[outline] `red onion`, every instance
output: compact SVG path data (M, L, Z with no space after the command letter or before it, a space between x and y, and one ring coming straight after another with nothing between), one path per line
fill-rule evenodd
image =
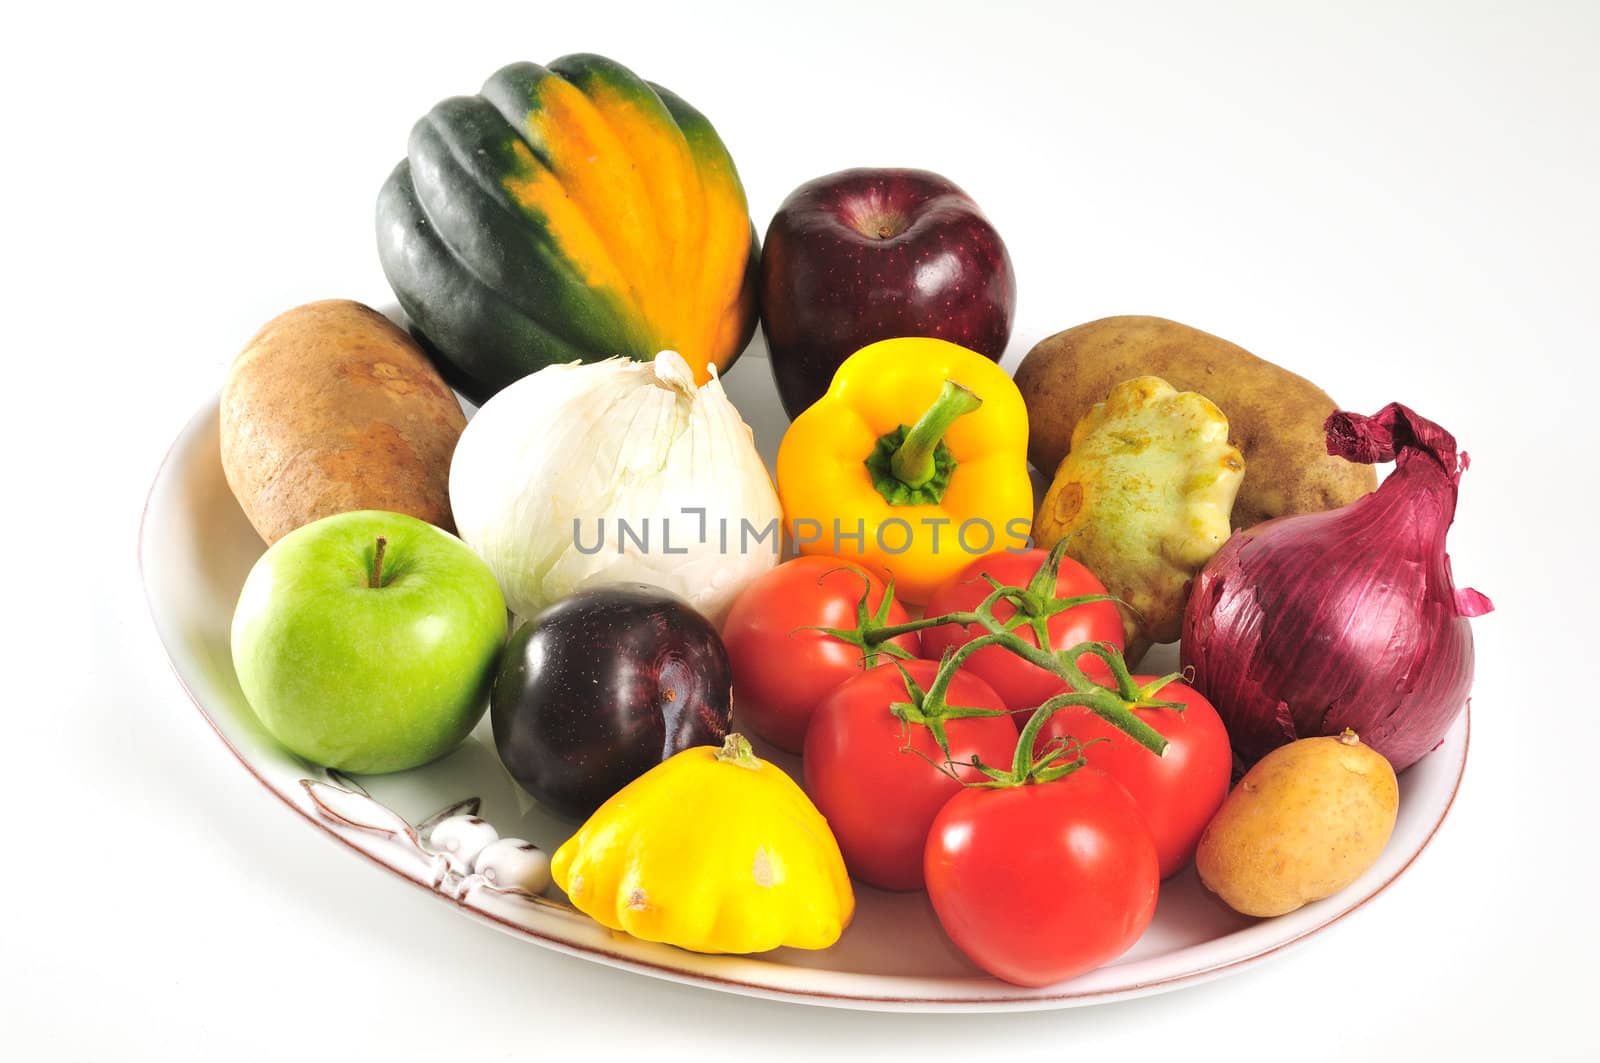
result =
M1467 459L1449 433L1399 404L1391 404L1372 417L1337 411L1324 423L1328 452L1363 464L1394 460L1397 467L1374 493L1336 510L1279 517L1233 535L1204 567L1193 587L1184 618L1180 656L1195 685L1223 715L1236 755L1249 765L1277 746L1304 737L1339 734L1348 727L1401 771L1435 747L1467 701L1473 672L1473 641L1466 618L1489 612L1493 604L1473 589L1455 589L1445 545Z

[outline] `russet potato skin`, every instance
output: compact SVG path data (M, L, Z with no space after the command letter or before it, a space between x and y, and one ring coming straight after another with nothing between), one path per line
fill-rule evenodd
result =
M269 545L294 529L326 516L354 510L380 510L407 514L453 532L448 495L449 459L467 421L455 396L410 336L376 311L354 301L325 300L290 309L266 324L232 364L220 401L221 454L226 480L254 528Z
M1393 832L1398 808L1398 783L1389 762L1347 732L1345 736L1306 738L1279 747L1256 764L1232 791L1203 833L1196 854L1196 868L1204 885L1241 914L1265 917L1281 915L1343 890L1376 861Z
M1160 376L1178 390L1199 392L1219 407L1230 423L1232 440L1243 453L1247 472L1232 509L1231 522L1236 531L1280 515L1338 508L1376 489L1375 468L1327 455L1323 422L1337 408L1333 399L1310 382L1223 339L1174 321L1148 316L1118 316L1088 322L1041 340L1028 354L1014 375L1030 415L1029 459L1040 471L1051 477L1069 450L1074 426L1119 383L1141 376Z

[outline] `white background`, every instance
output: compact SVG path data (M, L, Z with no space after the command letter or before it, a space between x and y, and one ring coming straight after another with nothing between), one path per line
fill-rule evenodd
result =
M1600 7L1583 3L1075 5L809 3L801 6L524 2L489 11L458 3L216 5L215 11L44 4L7 15L2 48L5 401L5 654L0 785L10 822L0 839L0 1048L10 1059L539 1058L955 1058L1037 1049L1111 1058L1575 1057L1592 1050L1596 719L1585 639L1592 627L1600 156ZM1473 457L1451 546L1458 580L1492 595L1499 610L1474 623L1480 653L1471 759L1456 809L1426 855L1382 898L1311 944L1242 975L1161 997L1067 1013L929 1017L827 1012L676 987L551 954L472 923L327 843L241 771L179 692L148 622L134 564L135 529L146 487L167 445L259 323L312 298L388 299L373 249L371 203L416 118L440 97L472 91L503 62L599 50L672 87L713 119L739 164L758 227L800 181L849 165L913 165L944 172L975 195L1009 243L1021 286L1013 360L1044 334L1111 313L1159 313L1220 334L1315 379L1346 406L1368 412L1399 398L1453 430Z

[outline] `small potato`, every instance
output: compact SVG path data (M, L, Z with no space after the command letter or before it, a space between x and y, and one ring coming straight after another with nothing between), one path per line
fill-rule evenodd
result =
M1398 803L1397 779L1390 763L1347 730L1340 736L1301 739L1274 750L1253 767L1229 795L1202 835L1196 855L1196 868L1204 885L1241 914L1266 917L1281 915L1345 889L1376 861L1394 830Z
M1150 316L1119 316L1092 321L1050 336L1032 348L1014 375L1029 412L1029 458L1040 471L1051 477L1070 449L1074 428L1096 403L1105 401L1114 386L1138 376L1158 376L1180 391L1195 391L1209 398L1229 420L1232 440L1243 454L1247 470L1230 515L1236 531L1284 514L1320 511L1340 507L1376 489L1375 468L1327 454L1323 422L1336 408L1334 400L1312 383L1225 340L1178 322Z
M453 532L448 496L449 461L466 421L457 399L414 340L379 313L354 301L326 300L289 310L266 324L233 363L221 399L221 456L227 482L252 525L269 545L296 528L331 514L355 510L383 510L411 515Z

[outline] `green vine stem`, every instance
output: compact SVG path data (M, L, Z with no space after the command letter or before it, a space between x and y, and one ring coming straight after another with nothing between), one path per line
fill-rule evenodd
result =
M923 715L937 714L956 672L969 656L986 646L998 645L1062 679L1077 700L1061 701L1063 695L1049 700L1035 714L1053 705L1046 716L1070 704L1082 704L1159 756L1165 751L1166 739L1131 711L1137 707L1182 708L1178 703L1158 701L1135 686L1119 652L1107 643L1085 643L1060 652L1043 649L1021 638L993 616L993 606L1008 596L1011 589L1002 587L991 592L970 615L988 632L966 643L947 655L924 696ZM1074 663L1077 657L1089 652L1107 661L1119 683L1115 692L1094 682ZM948 623L955 614L948 614L942 621Z
M1060 678L1067 690L1036 707L1022 731L1009 771L971 761L987 781L973 785L1012 786L1057 779L1083 765L1082 746L1069 740L1035 755L1034 746L1045 724L1054 713L1071 705L1083 706L1158 756L1163 754L1168 741L1133 711L1140 708L1183 709L1180 703L1158 700L1155 695L1177 675L1167 676L1142 688L1135 682L1120 652L1110 643L1083 643L1064 650L1050 650L1044 623L1050 616L1092 601L1116 601L1109 594L1056 598L1054 592L1064 544L1058 544L1026 587L1005 586L986 576L992 589L975 609L933 616L894 625L884 624L893 592L892 581L876 614L867 608L870 583L864 589L857 610L856 629L818 628L869 653L899 650L898 657L911 656L889 641L897 636L947 624L981 628L983 633L946 654L925 691L897 661L909 700L892 706L892 711L907 724L927 726L944 755L946 769L953 767L944 722L955 718L1005 714L995 710L949 705L947 698L953 678L972 655L989 646L998 646ZM1115 690L1091 680L1075 662L1086 654L1104 660L1115 684ZM1011 602L1016 612L1004 621L994 614L1000 602ZM1026 624L1036 633L1037 645L1023 638L1015 631Z
M894 585L892 579L888 582L877 612L870 610L868 605L873 581L862 572L849 566L841 565L822 574L818 582L839 571L854 573L862 578L862 596L857 602L855 628L837 628L822 626L809 626L796 629L821 632L862 650L864 668L871 669L877 662L877 654L883 654L891 658L914 659L914 654L889 640L905 632L881 633L894 630L885 623L894 603Z
M1026 587L1005 586L984 573L983 577L995 592L1004 592L1000 598L1011 603L1016 612L1003 624L1008 631L1027 625L1034 633L1039 646L1049 643L1048 618L1085 604L1101 601L1123 604L1120 600L1108 594L1056 597L1056 586L1060 565L1065 556L1067 541L1063 540L1054 547ZM961 611L913 620L897 625L877 625L862 633L865 642L869 645L906 634L949 623L979 627L983 622L978 612L985 607L980 605L979 610Z
M907 726L926 726L944 756L944 765L934 764L941 770L946 770L951 758L945 722L954 719L988 716L1007 716L1009 712L970 706L951 706L944 699L942 693L930 702L928 692L923 691L907 669L895 660L910 701L893 703L890 711ZM946 673L942 661L940 669L936 676L936 681ZM951 678L945 677L944 686L948 686ZM918 752L908 745L907 750Z
M1061 708L1074 704L1086 707L1158 756L1164 753L1168 741L1135 714L1132 709L1144 707L1181 708L1178 704L1144 697L1128 678L1126 690L1112 690L1095 683L1076 666L1075 658L1085 652L1099 654L1102 647L1120 662L1120 655L1106 643L1089 643L1057 652L1042 649L1001 628L991 615L980 620L991 632L966 644L962 650L982 644L999 644L1028 661L1059 676L1070 689L1068 693L1051 698L1036 709L1029 726L1036 722L1035 735L1048 717ZM934 689L945 673L942 665L930 689Z

